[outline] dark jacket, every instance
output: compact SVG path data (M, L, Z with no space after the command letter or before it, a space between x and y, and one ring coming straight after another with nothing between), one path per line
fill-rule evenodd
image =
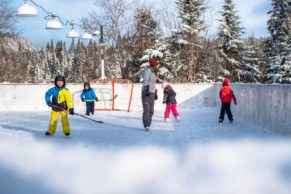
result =
M163 103L170 104L177 104L176 97L176 93L170 85L168 85L164 90L164 94Z

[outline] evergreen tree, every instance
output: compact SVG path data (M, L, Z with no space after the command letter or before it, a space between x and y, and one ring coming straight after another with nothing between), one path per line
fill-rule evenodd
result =
M74 54L74 58L72 66L71 75L72 73L72 81L77 83L82 82L83 82L82 73L82 62L84 57L83 56L83 49L80 40L78 40L77 47L75 50Z
M268 13L270 14L270 18L268 22L268 29L270 34L270 38L269 42L268 42L272 49L266 50L266 55L269 55L267 77L269 83L291 83L291 30L290 23L288 15L288 4L287 0L272 0L272 10Z
M260 70L259 65L260 57L256 47L253 41L255 40L249 40L249 42L244 45L243 50L244 48L242 55L242 63L239 75L239 80L249 83L256 83L261 82L262 78L262 74Z
M204 19L204 15L206 8L205 4L205 0L177 0L176 2L179 13L179 17L181 18L183 26L182 31L177 31L174 35L174 40L173 44L179 49L179 53L180 57L183 61L182 63L188 65L187 69L188 75L186 75L188 81L192 82L198 80L197 74L201 74L208 73L204 67L205 64L200 63L202 54L203 46L203 39L205 38L200 37L201 33L206 29L206 25ZM179 64L179 62L173 64Z
M180 18L182 19L183 27L183 32L187 34L199 34L200 32L205 30L206 26L205 22L203 17L206 9L205 2L205 0L177 0L176 4L178 9Z
M240 81L241 67L243 46L243 42L240 38L243 32L243 28L240 27L240 22L239 17L236 10L235 11L235 6L232 0L225 0L223 8L222 17L220 21L219 33L218 34L220 38L219 53L222 59L223 64L220 64L221 71L221 75L225 77L229 77L233 81Z
M132 35L125 36L119 39L118 46L121 51L120 54L128 59L126 66L122 66L122 73L129 77L135 78L134 75L142 68L140 59L143 57L145 50L150 49L148 48L153 48L155 44L155 40L157 40L159 36L160 29L159 24L153 17L151 11L145 8L141 9L138 9L135 16L135 20L134 29L135 33ZM121 70L116 70L119 71Z

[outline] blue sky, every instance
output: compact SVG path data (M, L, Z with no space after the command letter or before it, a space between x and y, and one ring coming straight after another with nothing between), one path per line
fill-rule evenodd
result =
M260 37L269 35L266 29L266 23L268 19L268 15L266 14L270 9L271 0L234 0L240 15L243 27L245 27L245 37L253 34ZM32 42L37 47L42 47L46 45L46 43L52 39L57 40L66 40L66 32L70 27L66 27L61 31L56 31L46 30L45 27L47 21L42 18L46 15L38 8L39 16L26 18L17 18L17 26L20 31L20 34ZM94 0L33 0L43 6L48 10L52 12L55 12L63 18L70 20L79 21L82 17L87 16L89 12L90 12L97 8L94 4ZM210 34L215 34L217 29L218 24L217 20L219 17L218 11L221 10L224 0L209 0L208 4L209 8L207 12L207 18L208 22L211 26L209 30ZM147 3L153 6L157 6L162 9L175 9L175 0L143 0ZM24 0L13 0L13 5L16 7L21 6Z

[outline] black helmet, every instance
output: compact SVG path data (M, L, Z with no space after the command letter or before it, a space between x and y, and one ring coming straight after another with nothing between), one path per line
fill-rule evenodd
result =
M55 86L58 87L57 85L57 81L63 81L64 83L63 87L65 87L66 83L65 77L61 75L59 75L55 77Z
M87 86L89 87L90 90L91 86L90 88L90 83L89 82L85 82L84 85L84 89L86 85Z

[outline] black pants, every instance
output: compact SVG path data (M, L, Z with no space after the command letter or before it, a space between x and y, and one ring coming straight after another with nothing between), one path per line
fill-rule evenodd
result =
M155 97L155 93L150 93L149 95L145 92L143 90L142 95L143 112L143 124L145 128L148 127L150 127L152 122L152 117L154 113L154 107Z
M232 121L233 121L233 117L232 113L230 109L231 105L231 103L222 103L220 115L219 120L222 121L224 120L225 112L227 115L229 120Z
M95 103L93 102L86 102L86 115L88 115L89 116L91 112L93 116L95 108Z

